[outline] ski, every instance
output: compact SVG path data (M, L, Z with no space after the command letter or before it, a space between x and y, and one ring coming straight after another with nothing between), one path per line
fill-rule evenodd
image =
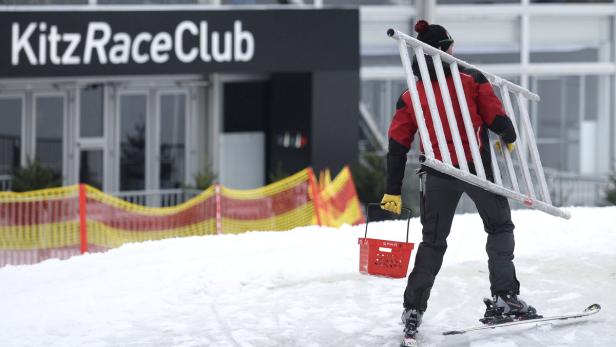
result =
M457 330L446 331L441 334L446 335L454 335L463 334L467 332L479 330L492 329L506 327L516 325L529 324L549 321L556 320L564 320L569 319L580 318L596 314L601 310L601 306L598 304L593 304L586 308L583 312L571 314L558 315L532 319L520 320L509 322L497 324L489 325L488 324Z
M400 347L418 347L417 341L415 338L411 337L404 337L404 338L401 344L400 343Z

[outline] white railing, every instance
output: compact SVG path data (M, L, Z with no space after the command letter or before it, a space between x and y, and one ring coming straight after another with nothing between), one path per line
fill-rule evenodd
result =
M553 206L528 113L527 101L539 101L539 96L526 89L461 60L394 29L388 29L388 35L397 41L414 112L424 150L423 164L427 166L494 193L522 203L526 206L566 219L570 218L570 213ZM505 109L515 128L518 138L515 154L516 158L510 156L503 141L500 147L505 149L502 154L506 163L504 171L509 179L509 185L504 184L494 148L495 142L502 139L491 139L489 145L494 176L494 183L486 179L485 171L469 112L458 67L459 65L480 71L494 86L499 87ZM426 54L431 57L435 70L453 140L455 152L460 168L453 166L437 105L426 61ZM418 65L427 100L440 154L443 160L435 159L421 104L409 54L409 48L413 51ZM442 62L448 62L464 125L457 124L446 81ZM469 172L460 136L460 131L466 131L475 169L476 175ZM521 189L513 163L514 158L521 167L525 190ZM511 92L516 97L521 123L518 128L511 100ZM528 165L528 158L534 170L536 181L539 185L540 196L536 193ZM530 158L526 157L526 153L530 153Z
M583 175L555 170L546 168L545 173L548 184L551 189L551 196L556 206L600 206L606 204L606 192L609 186L609 179L605 176L597 176Z

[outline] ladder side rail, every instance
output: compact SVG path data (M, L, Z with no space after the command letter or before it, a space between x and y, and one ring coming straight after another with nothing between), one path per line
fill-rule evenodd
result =
M411 99L412 106L414 111L418 126L423 149L425 156L433 158L434 156L431 142L425 121L420 101L409 55L408 48L404 40L398 40L398 45L403 66L405 73L406 80Z
M458 164L461 169L466 172L469 172L468 164L462 143L457 122L450 95L446 77L444 72L443 65L440 55L434 55L432 57L443 102L445 109L450 131L451 132Z
M500 147L506 164L513 189L517 192L520 192L519 184L517 178L517 174L514 167L510 152L509 151L506 146L506 144L503 140L499 138L499 139L495 140L500 142ZM531 196L534 197L534 193L531 193ZM528 187L531 189L532 191L532 187Z
M518 131L519 127L517 123L516 115L513 108L513 104L511 100L509 88L505 85L501 85L499 88L501 93L502 100L504 104L503 105L507 114L511 121L515 131L518 136L518 147L524 149L520 154L525 160L527 146L525 137L525 133Z
M420 46L413 48L417 60L424 89L428 103L433 126L437 139L437 143L441 156L443 162L447 164L452 165L450 154L446 138L445 137L441 120L435 96L424 53L423 48Z
M525 139L525 134L521 133L518 129L516 118L513 108L508 87L503 84L500 88L502 98L507 115L511 121L518 138L518 144L514 150L521 168L522 170L522 176L526 186L528 194L534 199L536 196L534 187L526 159L525 152L527 147L527 143Z
M553 206L543 201L531 199L521 193L516 192L481 178L469 173L466 173L456 168L447 165L433 158L425 157L422 164L471 184L479 187L491 192L522 203L529 208L537 209L552 215L566 219L570 219L571 216L569 212Z
M388 29L387 34L391 37L398 40L403 40L408 46L413 47L422 46L425 52L430 55L439 54L444 62L449 63L456 62L460 65L469 68L477 70L483 74L492 84L499 85L506 85L512 91L521 93L528 99L534 101L540 101L540 96L532 92L527 89L517 85L509 81L505 80L478 67L465 61L448 54L440 50L422 42L402 32L395 29Z
M496 158L494 147L495 141L494 141L490 138L489 142L490 144L490 153L492 164L492 168L494 176L495 183L500 186L504 186L502 181L502 177L498 163L497 156Z
M458 67L456 62L450 63L450 68L460 108L462 115L464 126L469 144L473 161L477 175L482 179L486 179L486 177L482 159L479 150L477 135L473 126L462 84Z
M531 159L537 174L543 198L543 201L551 205L552 203L547 184L543 168L536 143L534 136L534 134L528 113L526 104L526 100L522 94L517 94L517 99L520 112L520 116L524 131L525 131L528 142L528 146L530 150Z

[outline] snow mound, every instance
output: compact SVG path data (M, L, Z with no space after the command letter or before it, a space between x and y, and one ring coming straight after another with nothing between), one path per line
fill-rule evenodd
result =
M11 266L0 269L0 342L4 346L398 346L401 336L400 313L405 281L358 274L358 238L364 235L364 226L339 228L305 227L286 232L257 232L234 235L195 237L126 245L103 254L89 254L64 261L50 260L33 266ZM489 295L487 260L484 249L486 237L477 214L459 215L455 218L443 267L433 289L429 307L420 330L421 346L609 346L616 340L616 315L612 310L616 300L616 207L605 208L570 208L572 219L567 221L530 210L514 211L513 220L516 225L516 264L524 298L545 315L580 311L593 302L601 304L604 310L593 318L472 333L459 336L441 336L442 331L474 325L483 313L482 297ZM397 240L405 239L405 221L370 223L369 237ZM419 243L421 236L420 220L411 220L411 241Z

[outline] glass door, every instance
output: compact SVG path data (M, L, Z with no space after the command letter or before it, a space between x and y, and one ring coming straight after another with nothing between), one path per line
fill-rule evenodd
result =
M23 164L25 156L23 149L23 140L25 116L25 104L23 95L6 95L0 95L0 120L3 124L0 128L0 191L10 190L13 175L18 168Z
M0 119L3 125L0 129L0 175L12 175L21 164L23 120L24 118L24 101L22 96L14 96L2 95L0 98Z
M187 102L188 100L187 93L179 91L175 92L171 91L159 93L158 98L159 122L159 152L158 156L159 180L158 186L162 189L177 189L182 187L187 180L187 170L186 165L187 159Z
M36 93L34 96L34 126L30 129L34 129L34 148L33 155L28 155L28 160L34 159L44 167L52 170L52 175L53 185L62 185L65 174L65 137L66 131L65 127L66 123L66 98L64 93Z
M114 138L110 144L111 155L114 165L112 172L112 191L121 192L121 196L146 196L144 202L151 206L159 206L163 200L160 194L175 194L176 192L160 192L160 190L181 189L190 181L191 173L188 159L191 154L191 124L195 123L191 118L191 92L188 88L174 87L143 87L139 83L128 84L116 88L114 99L114 115L113 120Z
M107 85L100 83L94 83L87 85L78 87L76 92L77 98L76 127L77 137L76 144L77 150L75 163L76 175L79 183L88 184L98 189L102 190L107 189L108 182L105 180L106 152L106 137L109 132L106 128L105 123L105 115L108 108L106 107Z
M122 191L127 191L144 190L148 188L146 175L147 161L147 145L149 145L148 126L148 91L122 91L118 93L117 106L118 141L117 145L119 162L117 187Z
M79 172L80 182L84 183L99 189L103 189L104 175L104 149L91 149L81 148L79 152L80 153L79 160Z

